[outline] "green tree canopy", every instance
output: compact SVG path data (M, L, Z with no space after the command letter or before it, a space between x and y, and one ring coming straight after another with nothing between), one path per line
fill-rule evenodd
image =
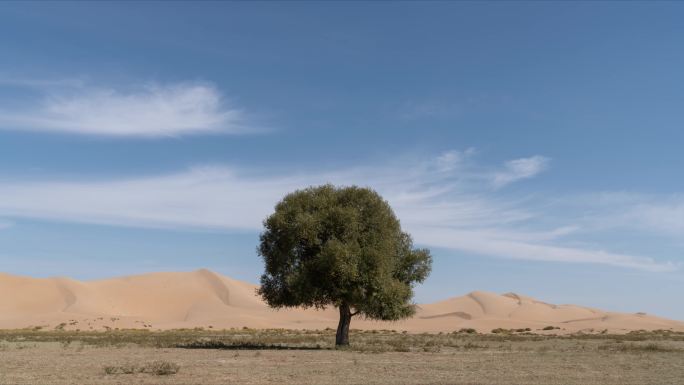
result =
M340 321L337 332L336 345L348 345L348 331L352 316L358 314L374 320L397 320L409 317L415 312L412 302L414 284L425 280L431 269L431 255L428 249L414 249L410 235L402 231L400 224L388 203L376 192L368 188L322 185L292 192L276 205L275 212L264 221L265 229L260 238L261 242L258 250L265 263L265 272L261 277L261 286L258 292L270 306L277 308L286 307L339 307Z

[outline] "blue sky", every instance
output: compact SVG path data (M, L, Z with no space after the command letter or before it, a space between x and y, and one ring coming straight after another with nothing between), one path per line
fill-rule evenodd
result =
M683 164L684 42L683 3L350 2L242 3L1 3L0 10L0 271L41 277L60 275L89 279L152 271L206 268L255 283L263 268L255 250L262 221L279 198L294 189L317 183L357 184L376 188L390 203L417 244L431 248L435 257L433 275L417 291L417 301L433 301L475 290L514 291L556 303L574 303L627 312L642 311L684 320L681 294L684 290L684 179L679 176Z

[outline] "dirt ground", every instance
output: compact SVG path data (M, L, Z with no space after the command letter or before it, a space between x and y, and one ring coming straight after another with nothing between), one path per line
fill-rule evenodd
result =
M242 345L224 345L220 348L196 349L152 346L148 343L136 344L124 339L115 345L110 344L84 343L72 335L64 340L24 337L4 338L0 333L0 384L549 384L684 384L684 338L640 338L632 340L621 337L582 338L465 336L461 337L381 335L358 337L359 344L347 350L335 350L327 346L292 344L293 351L256 344L251 350L240 338ZM139 367L159 360L179 365L178 373L165 375L152 373L106 374L105 367ZM385 344L401 351L383 351L373 348L372 341L383 340ZM440 344L433 341L452 341Z

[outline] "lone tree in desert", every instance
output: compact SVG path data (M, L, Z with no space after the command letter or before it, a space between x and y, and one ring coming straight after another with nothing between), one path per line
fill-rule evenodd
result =
M402 231L400 224L388 203L377 193L369 188L351 187L336 187L330 184L296 191L287 195L275 206L275 212L264 221L265 229L260 238L259 253L265 262L265 272L261 277L261 286L258 292L271 307L310 307L321 308L332 306L339 308L340 318L336 336L336 346L348 345L350 323L353 316L359 315L376 320L397 320L409 317L415 312L412 302L414 284L424 281L430 272L432 259L428 249L414 249L410 235Z

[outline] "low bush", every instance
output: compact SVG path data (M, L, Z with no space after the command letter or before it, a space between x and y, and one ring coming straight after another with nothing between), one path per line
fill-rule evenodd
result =
M636 343L606 343L598 346L598 350L606 351L621 352L637 352L637 353L641 352L645 353L652 352L677 352L682 350L667 346L656 343L640 344Z
M156 375L168 375L175 374L179 371L180 367L178 364L166 361L155 361L142 366L131 364L111 366L104 366L104 372L108 375L125 374L146 373Z
M145 366L145 370L142 372L158 375L168 375L175 374L179 371L180 367L178 364L172 362L164 361L155 361Z

